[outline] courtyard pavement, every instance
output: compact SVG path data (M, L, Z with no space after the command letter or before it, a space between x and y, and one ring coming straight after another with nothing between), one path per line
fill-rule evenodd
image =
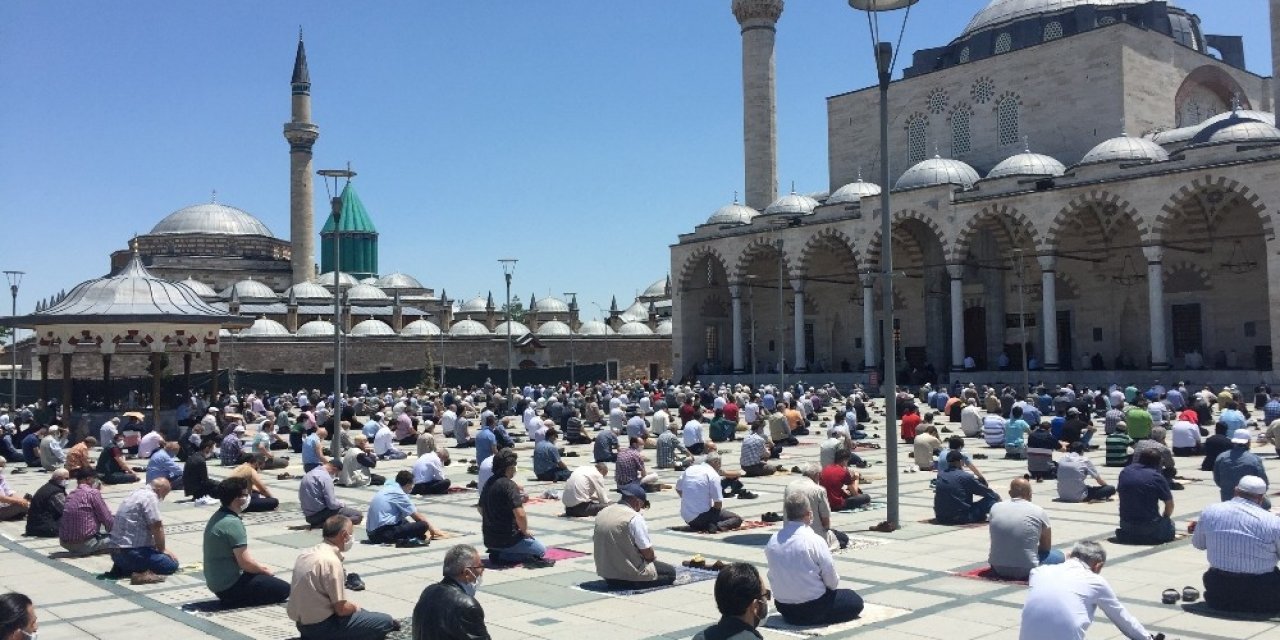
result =
M761 630L766 639L874 637L879 640L918 638L999 640L1017 638L1026 586L957 576L985 565L989 539L985 526L962 528L931 525L931 473L902 473L901 530L887 535L867 530L884 519L885 451L859 450L872 465L863 473L874 501L870 510L833 514L832 526L852 535L852 547L835 555L843 586L857 590L868 604L862 620L830 629L768 628L782 621L775 613ZM176 491L162 506L169 545L184 568L164 583L140 587L95 577L109 570L109 557L66 559L50 557L60 550L56 540L23 538L23 522L0 524L0 590L26 592L38 605L41 639L92 638L293 638L298 634L280 606L211 613L184 610L183 605L211 600L201 573L201 532L213 509L181 501ZM494 639L598 637L607 633L612 640L653 640L688 637L717 620L710 579L636 595L610 595L580 588L595 579L593 559L588 554L545 569L488 570L479 597ZM1034 484L1035 501L1051 513L1055 547L1067 550L1078 540L1098 540L1110 555L1103 573L1130 611L1153 633L1164 632L1171 638L1214 640L1280 637L1280 620L1245 620L1217 618L1197 605L1162 605L1159 599L1164 588L1200 587L1206 562L1187 537L1156 547L1123 546L1107 542L1117 524L1117 503L1069 504L1054 502L1056 483ZM474 491L413 500L433 523L458 536L417 550L359 544L346 556L346 569L361 574L368 590L349 594L360 606L407 620L423 587L439 580L442 558L451 544L461 542L483 547ZM708 560L744 561L766 570L763 546L779 525L709 536L673 531L680 524L678 497L670 489L651 496L652 508L645 513L659 559L677 565L698 553ZM319 541L319 532L290 530L303 522L297 506L297 480L276 480L273 472L263 476L282 505L278 512L245 515L253 555L287 580L297 553ZM592 520L563 518L560 500L535 500L527 507L532 533L549 546L591 553ZM1180 531L1219 495L1209 474L1198 470L1200 458L1178 460L1187 488L1175 493L1175 519ZM745 480L759 500L727 499L724 507L754 521L765 511L780 511L784 487L797 476L783 475ZM1023 475L1026 463L1002 460L999 450L985 450L980 440L969 439L966 450L991 454L991 459L974 461L1003 497L1011 479ZM553 485L533 481L528 443L523 443L517 479L533 497ZM818 458L817 435L784 452L785 468ZM473 479L460 459L471 459L471 451L454 449L454 463L445 469L458 487ZM48 474L32 472L7 476L19 493L34 492ZM340 500L363 511L375 490L337 488ZM1100 612L1089 638L1122 637ZM137 485L103 488L112 509ZM727 468L736 468L740 443L721 444ZM564 459L571 466L590 463L590 446L568 446L581 457ZM413 461L381 463L377 472L390 476ZM1119 469L1104 469L1100 450L1090 455L1113 485ZM1268 446L1257 450L1271 470L1280 467ZM910 447L899 445L901 466L909 464ZM678 472L659 471L663 482L674 484ZM302 475L296 455L291 473ZM645 451L652 470L653 450ZM211 466L214 476L226 470Z

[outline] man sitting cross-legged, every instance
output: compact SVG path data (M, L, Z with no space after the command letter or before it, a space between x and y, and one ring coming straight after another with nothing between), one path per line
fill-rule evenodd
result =
M616 590L641 589L672 584L677 576L673 566L656 560L653 544L650 540L647 525L641 511L649 506L645 491L638 483L621 487L622 498L619 503L610 505L596 515L594 531L594 556L597 575L605 579L608 588Z
M214 488L212 495L220 501L221 506L211 517L205 527L203 541L203 570L207 586L224 606L232 608L277 604L289 599L290 584L275 577L269 568L256 561L249 552L247 532L241 517L251 502L251 485L244 477L231 477L224 480Z
M827 493L829 506L832 511L839 511L863 507L870 503L871 497L860 490L859 483L861 477L859 473L850 471L848 465L852 453L847 450L839 448L835 453L835 457L833 463L822 470L819 479L819 483Z
M323 541L299 555L294 565L289 599L286 611L289 618L296 624L301 640L382 640L390 633L400 629L400 625L389 615L370 611L349 600L345 592L346 574L343 565L343 554L352 548L354 537L352 520L343 515L333 515L323 522Z
M561 499L565 507L565 515L571 517L589 517L594 516L609 505L609 499L604 484L604 478L608 473L608 467L602 462L580 466L572 472L565 484Z
M444 466L450 463L450 455L447 448L442 447L435 451L422 454L414 464L412 470L412 495L438 495L447 493L451 485L451 480L444 476Z
M683 472L676 485L676 490L681 499L680 515L691 529L714 533L723 530L736 529L742 525L742 519L733 513L722 509L724 496L721 477L718 471L720 462L718 452L708 453L703 462L692 465Z
M784 498L784 527L772 536L765 549L769 581L773 589L778 610L787 622L794 625L827 625L845 622L859 617L864 605L861 597L851 589L838 589L840 579L826 540L818 536L810 526L813 515L809 502L803 494L795 493Z
M414 488L414 476L412 472L402 469L395 475L394 482L385 484L374 496L370 503L366 525L367 536L370 542L381 544L393 544L408 546L420 544L429 532L433 540L442 537L442 532L430 525L425 517L418 511L409 496L409 491Z
M952 450L946 454L947 468L938 473L936 488L934 498L934 519L937 524L966 524L986 521L990 508L1001 499L989 488L978 482L977 478L963 469L964 457L960 451ZM976 503L974 497L980 498Z
M413 640L483 640L490 637L485 622L483 609L475 598L476 592L481 583L485 568L476 549L468 545L458 545L451 548L445 555L442 568L444 579L425 588L422 592L413 611Z
M481 491L479 505L482 518L482 536L491 561L498 563L522 563L527 567L538 568L552 566L555 562L545 560L546 547L530 533L524 505L525 498L519 487L512 479L516 471L517 456L514 449L504 449L491 456L493 474Z
M1276 569L1280 556L1280 518L1269 512L1262 506L1267 490L1267 482L1259 476L1245 476L1238 481L1232 500L1207 506L1195 526L1192 542L1197 549L1207 550L1209 569L1203 576L1205 602L1214 609L1272 615L1280 612L1280 570Z
M996 574L1007 579L1026 579L1034 567L1049 564L1059 564L1065 561L1065 555L1060 551L1052 549L1052 531L1049 517L1044 509L1032 503L1032 483L1022 477L1012 480L1009 491L1010 501L999 502L990 508L990 548L988 561Z
M845 533L831 528L830 515L830 505L826 489L819 484L822 469L817 463L809 462L800 466L803 477L793 481L785 487L784 498L796 494L804 495L809 502L812 515L810 527L832 547L847 548L849 539Z

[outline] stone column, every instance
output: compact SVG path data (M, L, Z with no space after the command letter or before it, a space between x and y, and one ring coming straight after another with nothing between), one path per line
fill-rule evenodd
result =
M106 406L110 407L112 398L112 378L111 374L112 356L112 352L104 350L101 354L103 369L103 399Z
M1270 16L1270 32L1273 70L1272 79L1272 89L1273 93L1271 111L1275 111L1280 108L1280 78L1275 73L1280 70L1280 0L1269 0Z
M1149 304L1150 330L1150 347L1152 368L1157 370L1170 369L1166 346L1166 320L1163 285L1162 248L1158 246L1143 246L1143 252L1146 257L1148 272L1147 277Z
M161 408L161 380L163 365L162 360L164 356L163 349L163 342L156 342L162 346L159 351L153 349L150 355L151 391L152 415L152 430L160 431L160 420L159 416Z
M730 284L729 289L731 300L732 326L732 345L733 373L741 373L745 370L744 361L744 340L742 324L741 284Z
M775 66L774 53L776 26L784 7L784 0L733 0L732 11L741 27L743 88L745 182L746 205L762 211L777 198L777 171L776 166L777 144L776 121Z
M874 285L875 274L871 272L864 272L861 276L863 292L863 335L864 355L863 370L871 370L876 368L878 360L875 345L875 338L877 334L875 327Z
M193 359L193 354L190 350L183 354L183 365L184 387L184 391L189 391L191 388L191 382L190 378Z
M75 347L64 342L60 351L62 367L62 379L60 408L62 413L63 427L69 432L72 425L72 405L73 395L72 372L72 362Z
M1060 368L1059 359L1056 297L1056 256L1051 254L1037 256L1041 268L1043 343L1042 347L1043 355L1043 366L1045 370L1056 370Z
M965 346L965 335L963 289L963 265L947 265L947 272L950 278L951 354L951 371L960 371L964 370Z
M39 353L38 358L40 369L40 376L39 395L40 399L46 401L49 399L48 386L50 357L48 353Z
M805 282L803 278L792 278L791 283L794 293L794 347L795 359L794 372L801 373L807 371L808 354L806 353L804 296L804 286Z
M219 368L220 352L216 350L209 351L210 361L210 370L212 375L210 383L210 400L215 399L220 391L219 386Z

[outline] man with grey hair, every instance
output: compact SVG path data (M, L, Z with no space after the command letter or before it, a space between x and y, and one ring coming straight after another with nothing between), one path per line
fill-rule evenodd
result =
M65 486L70 474L66 468L57 468L53 472L48 482L41 486L30 500L30 509L27 515L25 535L33 537L54 538L58 536L59 524L62 517L67 496Z
M1194 525L1192 543L1197 549L1206 550L1209 568L1203 576L1205 603L1217 610L1273 615L1280 612L1280 571L1276 568L1280 557L1280 517L1269 512L1263 505L1268 486L1267 481L1261 477L1248 475L1239 480L1234 490L1234 498L1228 501L1210 505L1202 513L1199 522Z
M484 566L477 550L473 546L460 544L449 549L445 556L442 568L443 578L440 582L430 585L423 590L412 614L413 640L486 640L490 637L485 624L483 608L474 596L483 582Z
M735 514L722 509L725 490L719 469L719 455L712 451L701 463L692 465L685 470L678 480L675 489L681 500L680 513L682 518L693 530L714 533L724 530L736 529L742 525L742 519Z
M1160 472L1171 483L1171 488L1182 489L1182 485L1173 481L1177 474L1176 465L1172 451L1166 444L1167 430L1163 427L1158 426L1152 428L1148 438L1137 440L1133 446L1133 460L1138 460L1144 450L1152 449L1159 452L1161 461Z
M772 536L765 549L768 566L768 578L778 611L790 625L828 625L841 623L859 617L864 605L862 598L851 589L838 589L840 579L826 539L818 536L811 527L813 515L808 498L799 492L784 498L784 527Z
M1147 640L1150 636L1143 626L1126 609L1116 596L1109 583L1099 575L1108 557L1100 543L1085 541L1075 544L1068 560L1063 564L1039 566L1031 571L1028 592L1021 618L1020 640L1082 640L1093 621L1096 608L1101 606L1106 615L1125 637L1131 640Z
M800 466L802 476L788 484L784 492L784 500L793 495L803 495L809 503L812 515L811 528L832 547L837 545L842 549L847 547L849 539L845 533L831 528L830 509L825 489L819 485L819 481L822 467L816 463L809 462Z
M584 465L575 469L566 481L561 497L565 510L565 515L569 517L593 517L609 505L608 493L604 486L604 478L609 472L606 464L597 462L592 465Z

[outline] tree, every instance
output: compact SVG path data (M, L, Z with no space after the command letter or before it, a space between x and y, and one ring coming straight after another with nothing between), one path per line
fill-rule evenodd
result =
M517 322L523 323L526 315L526 311L518 295L513 295L511 299L510 305L503 305L502 310L506 317Z

